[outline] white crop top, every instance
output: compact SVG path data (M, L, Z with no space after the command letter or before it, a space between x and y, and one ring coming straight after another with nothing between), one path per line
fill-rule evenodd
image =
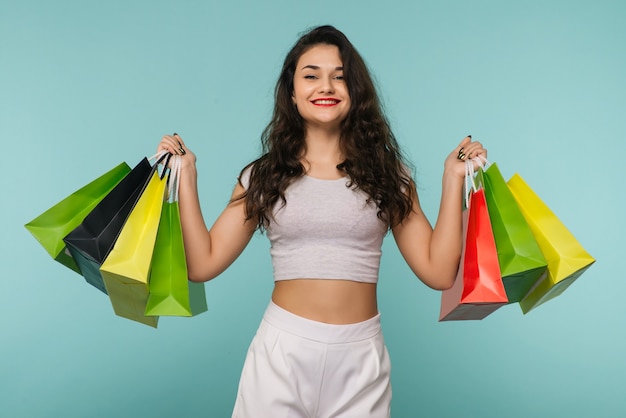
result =
M275 281L303 278L316 279L342 279L360 282L376 283L378 279L382 241L388 230L388 224L377 217L378 208L374 202L366 204L367 196L364 192L346 187L347 177L335 180L323 180L307 176L303 176L289 185L285 192L286 205L279 199L274 210L274 218L267 229ZM250 168L243 173L241 180L243 187L248 188Z

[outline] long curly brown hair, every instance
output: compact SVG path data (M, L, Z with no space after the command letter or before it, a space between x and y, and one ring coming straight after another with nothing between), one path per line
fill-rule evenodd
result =
M285 204L285 190L292 182L306 173L301 161L305 146L305 124L292 100L294 75L299 57L313 47L322 43L338 47L342 60L344 78L351 101L349 112L341 124L340 148L346 159L337 167L350 177L349 187L355 187L365 192L378 206L378 217L384 220L391 226L397 225L410 213L415 189L397 141L383 112L375 87L364 60L344 34L332 26L315 27L300 38L286 56L275 90L275 104L272 118L262 134L263 155L245 167L239 176L249 167L251 171L247 190L234 200L244 199L247 219L258 219L258 227L261 231L268 227L272 219L273 208L279 199Z

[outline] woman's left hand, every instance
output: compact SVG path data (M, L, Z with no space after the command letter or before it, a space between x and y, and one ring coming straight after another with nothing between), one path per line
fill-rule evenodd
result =
M461 142L447 157L444 163L444 172L452 173L462 178L465 177L465 162L479 156L487 159L487 151L479 141L472 141L471 136L466 136ZM476 162L474 163L476 170L480 165Z

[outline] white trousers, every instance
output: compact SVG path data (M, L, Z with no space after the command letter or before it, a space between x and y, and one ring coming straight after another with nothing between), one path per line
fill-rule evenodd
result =
M391 389L390 380L390 361L381 330L380 315L360 323L344 325L325 324L296 316L271 302L248 351L241 376L237 398L232 416L238 418L386 418L390 416Z

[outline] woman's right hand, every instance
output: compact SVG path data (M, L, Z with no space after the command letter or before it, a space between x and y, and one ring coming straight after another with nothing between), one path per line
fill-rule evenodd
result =
M177 134L175 133L171 135L165 135L162 139L157 148L157 152L167 151L174 155L177 155L181 157L182 165L182 170L187 166L195 165L196 161L196 157L194 153L189 150L186 146L182 138Z
M487 158L487 150L483 148L482 144L476 141L472 141L472 136L466 136L461 142L447 157L444 163L444 175L448 172L453 173L458 178L465 178L465 161L478 157ZM478 162L474 162L475 169L478 170L479 166ZM464 158L460 158L462 152Z

